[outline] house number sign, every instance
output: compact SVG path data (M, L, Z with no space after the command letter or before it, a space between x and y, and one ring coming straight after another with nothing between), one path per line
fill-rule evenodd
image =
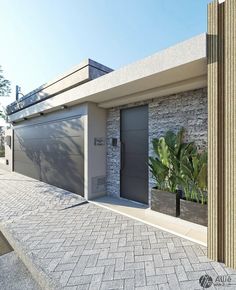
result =
M97 146L104 146L105 144L105 138L101 137L97 138L94 138L94 145Z

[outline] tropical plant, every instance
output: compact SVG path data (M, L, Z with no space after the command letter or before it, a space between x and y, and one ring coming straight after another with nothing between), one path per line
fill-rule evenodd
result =
M158 138L153 139L153 149L156 157L149 157L149 164L151 172L156 181L158 188L162 190L166 190L174 192L182 187L184 181L181 175L181 161L184 156L193 150L193 146L192 143L183 143L184 134L184 130L183 128L176 134L171 131L167 132L164 137Z
M185 195L186 200L194 200L203 204L207 202L207 193L206 195L207 189L207 153L208 152L204 151L200 153L197 152L193 155L188 158L185 157L182 161L181 168L182 175L185 182L183 187Z
M167 190L172 191L170 190L174 187L171 183L170 176L169 161L169 153L167 145L166 146L165 141L163 138L157 139L157 138L152 141L153 147L155 153L155 157L150 157L149 160L149 164L150 170L156 182L157 186L158 189L163 190Z
M153 139L152 143L155 156L149 158L149 164L150 170L156 182L157 189L174 192L179 189L183 190L185 199L205 203L207 198L206 194L207 188L207 156L206 152L198 153L196 145L192 142L184 143L184 133L185 131L182 127L177 134L171 131L167 132L164 137Z

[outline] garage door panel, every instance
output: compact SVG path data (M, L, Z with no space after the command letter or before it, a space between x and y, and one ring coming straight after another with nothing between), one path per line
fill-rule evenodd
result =
M30 151L28 149L27 153L26 151L15 151L14 161L26 163L29 163L31 165L36 165L40 164L40 154L36 153L38 152Z
M27 163L16 161L14 163L14 171L15 171L22 174L38 180L40 179L39 168L32 163Z
M84 161L82 156L75 155L55 156L50 157L42 154L40 161L42 170L49 176L44 178L49 178L50 172L52 170L57 170L58 172L57 176L52 176L51 175L51 179L55 178L56 181L58 176L62 176L65 179L72 179L69 177L73 176L76 180L80 180L81 179L78 175L78 174L82 176L84 167L83 164Z
M82 134L83 136L83 126L81 120L77 119L69 120L60 120L44 123L46 124L41 124L26 126L17 129L16 132L16 137L22 140L38 138L58 138L72 136L78 136L78 134Z
M15 171L65 189L83 195L84 163L84 140L82 123L79 118L53 121L50 123L31 125L14 129L14 169Z
M59 158L52 158L49 160L45 158L42 158L41 166L42 174L42 180L48 183L57 184L58 187L65 188L68 190L82 194L83 192L83 158L79 156L67 156Z
M83 155L83 136L77 136L79 137L74 137L54 138L44 139L40 138L34 139L27 139L23 141L15 138L16 139L14 143L14 150L17 151L31 151L36 152L34 151L43 152L54 153L55 151L61 154L66 154Z

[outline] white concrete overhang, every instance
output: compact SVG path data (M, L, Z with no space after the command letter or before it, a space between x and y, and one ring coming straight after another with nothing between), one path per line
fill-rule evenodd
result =
M146 100L162 96L166 96L180 92L201 88L207 86L207 68L206 45L206 34L201 34L146 58L88 82L56 95L48 99L17 112L9 116L10 122L21 120L24 118L37 116L40 113L45 113L60 109L62 105L71 106L86 102L95 102L99 107L108 108L128 104L128 103Z

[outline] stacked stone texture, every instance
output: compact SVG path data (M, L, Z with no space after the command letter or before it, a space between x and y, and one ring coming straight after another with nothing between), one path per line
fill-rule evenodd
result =
M112 147L112 138L116 138L120 139L120 110L124 108L146 104L148 104L149 118L149 156L153 155L152 142L153 138L163 136L168 129L176 132L182 127L186 128L185 141L195 141L195 142L200 150L207 148L207 89L205 88L180 93L169 96L161 97L144 102L135 103L109 110L107 122L107 194L115 196L120 196L120 146L119 141L117 147ZM153 185L153 180L150 173L149 178L149 183L150 189Z

